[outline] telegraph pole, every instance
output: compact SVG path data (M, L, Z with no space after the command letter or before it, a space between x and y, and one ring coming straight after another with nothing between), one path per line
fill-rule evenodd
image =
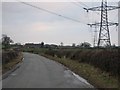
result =
M87 10L88 13L89 10L94 11L100 11L101 13L101 21L99 23L89 24L87 25L94 26L100 26L99 34L97 46L99 47L104 46L111 46L110 34L109 30L109 26L113 26L114 25L118 26L118 23L109 22L108 19L108 11L112 10L119 9L120 7L116 6L108 6L107 4L107 0L102 0L101 6L89 8L88 9L86 8L83 9Z

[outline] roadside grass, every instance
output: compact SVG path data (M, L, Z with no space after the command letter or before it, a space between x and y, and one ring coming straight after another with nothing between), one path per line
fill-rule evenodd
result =
M119 82L117 77L114 77L105 72L100 70L101 69L96 68L93 66L89 64L83 63L78 62L77 60L73 60L65 58L62 58L54 57L44 54L39 54L53 60L58 62L64 65L77 74L81 76L87 80L95 87L99 89L107 90L109 88L115 88L120 89Z
M22 62L23 56L23 54L21 53L19 53L18 57L10 61L9 63L5 64L2 65L2 74L3 74L10 70L17 64L20 62Z

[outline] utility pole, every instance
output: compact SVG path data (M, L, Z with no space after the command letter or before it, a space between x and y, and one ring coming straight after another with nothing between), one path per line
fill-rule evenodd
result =
M87 12L91 10L92 11L100 11L101 13L101 21L99 23L89 24L87 25L94 26L99 26L100 27L98 41L97 45L98 47L105 46L111 46L110 34L109 30L109 26L113 26L114 25L118 26L118 23L109 22L108 19L108 11L109 11L113 10L118 9L120 8L119 6L108 6L107 4L107 0L102 0L101 6L89 8L87 9L88 8L83 8L88 11Z

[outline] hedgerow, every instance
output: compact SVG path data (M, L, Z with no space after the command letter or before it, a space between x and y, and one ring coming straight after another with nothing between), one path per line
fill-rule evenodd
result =
M64 57L74 60L76 60L83 63L87 63L92 65L97 68L99 68L103 71L109 72L111 74L109 75L119 76L120 74L120 54L118 49L86 49L72 50L62 49L64 50L60 49L56 49L58 50L48 50L44 53L52 56L56 56L60 58Z

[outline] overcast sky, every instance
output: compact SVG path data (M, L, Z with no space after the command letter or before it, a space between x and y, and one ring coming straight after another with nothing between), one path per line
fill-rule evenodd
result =
M85 5L76 3L80 6L75 5L74 3L68 2L38 2L34 3L26 2L28 3L54 12L80 21L80 23L60 17L56 15L51 14L47 12L42 11L27 5L23 4L19 2L3 2L2 5L2 33L5 34L6 34L12 38L15 43L19 42L20 43L25 44L23 43L30 42L39 43L43 41L43 42L53 44L60 44L60 42L62 42L66 45L70 45L73 43L80 44L78 43L85 42L91 42L89 43L93 44L93 33L94 29L89 28L86 24L88 23L97 22L100 20L100 16L99 14L94 12L90 12L88 13L84 11L82 7L85 7ZM115 26L112 27L114 28L110 28L112 45L113 44L117 44L118 42L117 37L118 39L118 33ZM117 10L113 11L110 11L109 15L110 19L110 21L117 22L118 20L118 14ZM89 7L100 5L100 3L96 3L90 2L88 3L84 2L84 4L85 4ZM112 5L117 5L117 3L115 2L113 3L108 3Z

